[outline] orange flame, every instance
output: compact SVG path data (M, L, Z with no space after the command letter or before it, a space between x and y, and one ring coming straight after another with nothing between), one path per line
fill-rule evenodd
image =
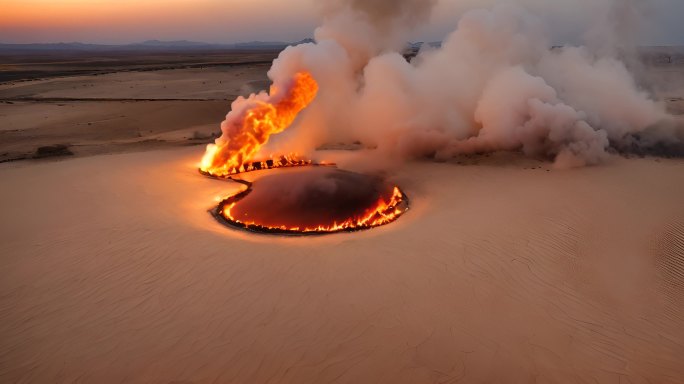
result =
M283 97L275 86L271 87L269 101L255 101L256 105L246 111L240 125L235 129L231 129L229 137L220 139L208 146L200 165L200 170L204 173L214 176L225 176L241 172L245 166L268 140L271 135L279 133L288 128L294 121L298 114L312 102L318 91L318 85L313 77L309 73L301 72L295 75L291 85ZM284 166L277 160L274 167ZM295 163L302 160L287 159Z
M375 205L370 208L363 214L357 217L348 219L341 223L336 223L309 228L291 227L284 226L274 227L269 227L253 222L243 222L235 218L231 213L232 208L237 204L236 202L226 205L221 209L220 213L226 220L244 228L260 230L298 233L333 232L366 229L391 223L405 213L407 208L401 206L404 201L404 196L398 187L394 187L392 197L387 202L384 198L380 198Z

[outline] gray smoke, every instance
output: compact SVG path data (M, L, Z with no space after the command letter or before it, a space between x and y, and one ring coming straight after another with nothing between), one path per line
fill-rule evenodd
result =
M428 19L433 8L437 4L437 0L330 0L328 5L333 11L333 17L338 14L346 8L360 13L365 17L370 24L376 27L385 28L398 23L412 27L424 22Z
M426 19L435 2L429 1L370 1L351 0L331 2L323 25L315 32L316 42L287 48L274 63L269 75L276 84L284 82L298 71L310 71L320 84L319 96L293 127L270 144L267 150L305 153L326 142L360 142L382 156L393 160L429 156L448 158L459 154L494 151L522 151L531 156L554 158L559 167L572 167L598 163L605 159L610 147L620 148L658 145L681 141L682 130L666 112L664 106L638 85L622 59L618 59L617 48L626 46L624 29L637 22L638 8L631 2L600 1L586 9L587 16L605 14L586 35L587 45L552 48L551 34L540 13L510 2L469 11L462 16L456 29L445 38L441 47L425 49L410 63L405 60L401 51L413 28ZM633 19L624 20L621 15L632 15Z
M436 4L437 0L327 0L322 3L324 23L315 31L315 37L317 41L333 40L342 46L350 56L355 69L360 69L372 57L386 51L394 51L401 50L408 38L412 28L427 21L433 8Z

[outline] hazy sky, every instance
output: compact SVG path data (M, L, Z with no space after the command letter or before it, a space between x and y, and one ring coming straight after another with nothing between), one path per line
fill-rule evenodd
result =
M54 42L129 43L152 39L167 40L190 40L223 43L257 40L292 41L310 37L319 20L320 0L0 0L0 43ZM684 44L684 0L644 0L647 10L643 44ZM586 27L588 12L583 12L582 3L591 4L592 0L518 0L533 7L543 9L549 21L557 32L556 40L571 40ZM491 4L496 0L441 0L431 22L417 31L414 40L439 40L454 27L463 11L474 6Z

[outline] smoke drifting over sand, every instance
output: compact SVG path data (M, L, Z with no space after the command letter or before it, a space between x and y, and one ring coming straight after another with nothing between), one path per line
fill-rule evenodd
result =
M349 0L328 2L323 24L315 33L316 42L287 48L274 63L269 75L276 85L286 83L296 72L309 71L321 86L317 98L289 131L272 139L265 151L305 153L326 142L360 142L382 156L397 159L431 156L444 159L460 154L503 150L523 152L531 156L552 158L560 168L600 163L611 148L639 148L681 142L683 130L675 125L663 106L639 87L625 64L616 57L618 36L624 37L624 24L601 21L587 33L587 45L551 48L550 33L542 18L526 7L509 3L468 11L460 20L456 29L445 38L440 48L425 47L409 64L401 51L413 28L426 21L435 2L414 0L369 2ZM592 11L634 15L637 9L624 2L601 2L587 9L588 17Z

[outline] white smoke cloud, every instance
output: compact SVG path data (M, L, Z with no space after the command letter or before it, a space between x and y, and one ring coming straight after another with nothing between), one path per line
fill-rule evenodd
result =
M607 23L589 31L587 47L552 48L547 23L527 8L509 3L466 12L440 48L424 50L409 64L400 53L411 29L426 19L435 2L415 0L362 2L338 1L326 9L325 23L316 32L316 42L287 48L274 63L269 75L276 84L283 82L299 71L308 71L320 82L319 96L289 131L274 139L266 151L304 153L326 142L359 141L383 156L396 159L432 156L443 158L465 153L520 150L529 155L553 158L558 166L571 167L599 163L605 158L610 147L649 145L680 140L681 128L674 128L663 106L639 88L624 63L615 57L616 35L610 25L625 27L620 23ZM600 1L595 11L632 15L635 9L627 1L615 7L613 2Z

